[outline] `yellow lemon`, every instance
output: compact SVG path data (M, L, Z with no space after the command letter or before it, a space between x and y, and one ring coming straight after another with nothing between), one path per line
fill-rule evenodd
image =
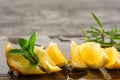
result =
M80 54L82 58L85 62L89 68L94 68L95 69L100 68L104 66L108 60L108 58L104 51L100 46L98 43L92 42L85 42L87 43L82 43L82 44L78 46L80 51Z
M105 48L104 50L108 57L108 62L105 66L107 69L120 68L120 64L119 55L120 55L117 50L117 49L113 47L108 47L110 48Z
M70 64L72 68L87 68L87 66L84 62L79 54L80 54L80 52L78 48L78 46L73 40L71 44L71 48L70 51L71 49L70 54Z
M31 66L30 65L30 64L28 60L21 55L19 54L8 54L8 51L12 49L13 49L10 43L8 43L5 48L5 53L8 65L12 71L18 74L28 75L33 74L44 74L45 72L41 70L38 66L33 66L35 67Z
M39 58L41 66L44 68L47 73L49 73L56 72L61 70L62 69L58 67L51 58L50 58L45 50L39 47L35 48L37 49L35 53L36 53Z
M118 52L118 60L120 63L120 52ZM119 63L119 67L120 69L120 65Z
M68 64L68 61L60 50L57 44L52 42L51 42L47 48L46 50L50 58L54 61L57 66L62 67Z

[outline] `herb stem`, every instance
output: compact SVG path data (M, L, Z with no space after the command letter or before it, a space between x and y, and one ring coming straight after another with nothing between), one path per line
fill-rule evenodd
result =
M104 47L108 47L112 46L116 47L117 50L120 50L120 40L119 42L120 38L120 29L119 31L116 25L110 30L106 31L104 28L102 23L93 12L92 15L95 20L99 26L99 28L93 26L89 28L91 29L87 31L84 30L84 28L82 28L82 33L85 38L85 43L87 41L91 42L91 41L95 42L100 43L101 46ZM89 33L90 36L89 37L87 33ZM91 36L92 34L92 38ZM107 38L107 42L106 40Z

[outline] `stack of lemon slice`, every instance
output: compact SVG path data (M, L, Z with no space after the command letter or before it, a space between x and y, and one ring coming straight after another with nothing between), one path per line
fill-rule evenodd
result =
M10 68L14 73L26 75L35 74L40 74L51 73L56 72L62 70L62 67L68 64L68 61L60 50L57 44L52 42L51 42L48 47L44 50L42 47L34 46L34 51L37 56L39 59L39 65L35 66L31 66L30 63L30 61L21 55L19 54L9 54L8 51L12 49L14 49L13 48L10 43L7 44L5 48L5 53L7 61L7 63ZM96 69L103 68L112 69L116 69L120 68L120 55L116 48L112 47L105 48L101 48L100 44L93 42L89 42L83 43L79 45L77 45L73 40L71 44L70 55L70 62L71 68L89 68Z
M117 48L111 47L107 47L109 48L105 48L104 50L108 57L108 63L104 66L108 69L120 68L120 57L119 59L120 54L119 53L116 49Z
M51 42L46 50L46 51L51 59L54 61L57 66L62 67L68 64L68 60L64 57L64 55L60 50L57 44L52 42Z
M83 43L80 45L78 45L74 42L72 42L71 45L71 57L70 61L71 67L74 67L72 68L76 67L77 64L77 69L79 64L79 68L86 68L86 64L88 68L98 69L100 68L104 68L102 67L109 69L115 69L120 68L120 55L118 51L113 47L103 48L101 48L100 44L93 42L89 42Z
M10 43L8 43L5 48L5 53L7 61L7 63L10 68L14 73L19 74L25 75L36 74L52 73L55 72L62 70L60 67L62 67L66 65L67 65L68 61L67 60L59 49L57 45L54 43L55 44L50 44L50 46L48 46L47 51L46 51L40 47L36 46L34 47L34 51L35 53L38 57L40 62L38 66L31 66L29 60L22 56L23 55L17 54L8 54L8 51L12 49L13 49L13 48ZM57 57L58 61L57 63L57 60L53 60Z
M38 66L34 67L30 66L30 65L29 61L22 56L23 55L17 54L8 54L8 51L12 49L13 49L10 43L9 42L6 46L5 50L6 60L7 58L7 63L11 70L17 74L24 74L22 75L31 74L44 74L45 72L41 70Z
M85 63L80 55L80 52L78 47L76 43L74 42L72 42L71 45L70 58L70 63L72 68L87 68L87 67L86 63Z

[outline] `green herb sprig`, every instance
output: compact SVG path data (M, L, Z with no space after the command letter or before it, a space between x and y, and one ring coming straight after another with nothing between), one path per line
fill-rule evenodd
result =
M92 26L91 25L90 30L85 31L84 27L83 29L82 27L82 34L85 38L85 42L90 41L88 42L93 42L91 41L99 43L102 47L108 47L112 46L116 47L116 49L120 51L120 32L119 34L120 30L119 31L116 25L110 30L106 31L104 28L102 23L97 16L93 13L92 14L93 17L97 23L99 27L98 28L94 26Z
M39 64L39 60L37 56L34 52L34 47L36 39L36 32L34 32L30 38L31 39L27 40L23 38L19 38L18 40L19 46L20 44L21 49L13 49L7 52L10 54L19 54L23 56L27 59L29 60L31 66L35 66Z

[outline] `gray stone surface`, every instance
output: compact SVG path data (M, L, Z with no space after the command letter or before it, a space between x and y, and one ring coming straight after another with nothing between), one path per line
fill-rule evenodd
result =
M6 74L9 69L6 62L5 53L5 46L8 41L8 38L6 37L0 37L0 74Z
M80 34L81 32L80 28L84 26L84 27L88 28L91 25L96 25L96 23L93 19L91 15L91 12L94 12L101 20L104 24L107 29L115 24L120 25L120 14L119 16L120 10L120 4L119 6L120 0L0 0L0 35L3 36L10 36L17 35L15 36L22 35L29 35L33 32L35 31L39 33L41 35L57 35L72 34L70 35Z
M25 37L32 34L32 32L36 31L37 32L39 37L38 36L37 42L38 44L42 44L46 46L45 47L52 41L57 43L62 51L64 52L67 57L68 58L69 58L70 48L70 41L74 40L78 43L81 41L77 39L79 38L72 38L67 42L62 43L58 38L51 39L43 35L51 35L49 36L58 35L77 35L81 33L80 27L81 28L82 27L89 28L90 25L96 25L96 23L92 17L91 14L91 12L93 12L98 16L105 26L106 30L107 29L111 28L114 24L117 24L119 28L120 22L120 0L0 0L0 52L1 50L0 59L0 74L3 73L7 73L8 69L7 65L6 64L6 60L4 54L4 49L5 45L8 41L8 38L2 36L25 36ZM67 38L62 38L64 37L61 38L67 40ZM44 36L39 36L42 35Z

